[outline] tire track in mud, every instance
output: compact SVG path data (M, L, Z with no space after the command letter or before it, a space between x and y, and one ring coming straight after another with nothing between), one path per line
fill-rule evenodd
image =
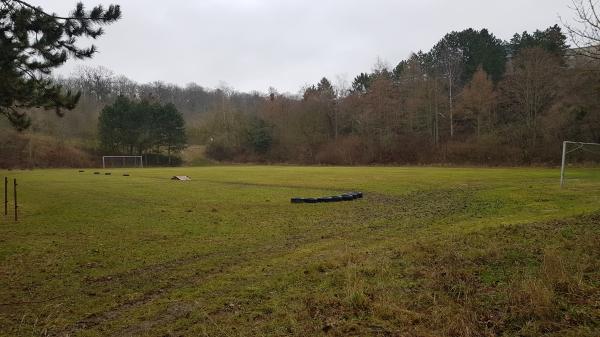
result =
M131 310L148 304L167 295L171 292L186 287L191 287L208 279L229 273L239 266L250 261L256 261L257 256L262 260L269 259L283 253L296 249L302 245L313 243L317 240L323 240L323 236L317 235L313 237L288 236L286 241L276 247L262 245L250 252L237 255L225 261L217 268L211 266L204 270L199 270L190 276L174 281L168 281L165 286L148 291L138 298L118 304L107 310L93 313L78 321L68 331L56 331L56 335L66 334L70 335L82 331L97 328L108 322L118 319ZM409 217L422 222L429 218L442 215L452 214L462 204L466 205L472 194L460 189L437 190L414 192L405 195L393 196L372 192L366 192L366 198L356 203L354 215L367 221L380 220L398 220ZM131 281L136 281L139 275L141 279L150 280L155 279L157 275L168 275L170 271L180 270L184 267L206 259L228 256L228 251L223 251L204 254L197 254L138 268L115 274L96 278L89 278L85 281L91 284L101 283L107 286L114 284L126 284ZM129 335L148 330L159 324L167 324L187 314L189 310L172 310L160 314L158 319L141 321L123 328L118 335ZM346 221L351 223L343 232L335 231L337 238L361 229L352 226L357 218L349 217ZM326 228L329 221L324 219L321 223L320 229ZM380 212L381 207L390 212ZM373 204L380 208L374 209ZM294 186L279 186L289 188Z
M413 219L411 223L404 224L406 229L411 230L415 224L420 224L430 218L442 215L450 215L455 213L456 209L460 209L459 205L467 205L474 194L463 190L453 189L451 190L438 190L415 192L399 196L393 196L370 192L364 203L357 201L355 213L348 220L354 225L357 215L370 216L370 220L378 219L389 220L397 220L403 217L408 217ZM172 303L149 319L140 321L119 330L117 335L128 336L134 336L146 333L155 327L164 326L185 317L195 310L199 309L198 305L188 303ZM326 237L334 240L343 237L349 237L357 234L357 231L371 231L372 227L357 228L358 227L350 226L332 229L331 235ZM390 212L382 213L373 209L373 204L387 208ZM324 220L319 223L322 229L330 225L328 220ZM278 254L272 254L267 256L261 256L260 260L267 260ZM306 240L303 244L311 244L315 242ZM291 249L284 249L280 253L287 253ZM371 238L377 242L380 238ZM429 212L424 212L425 208ZM321 241L325 238L321 236Z
M166 295L170 292L179 288L192 286L212 277L218 275L224 275L236 267L256 258L255 254L261 254L270 253L268 256L274 255L286 250L291 249L291 245L289 243L279 246L276 252L273 251L274 247L270 246L261 250L253 250L245 254L237 254L234 258L219 265L219 268L210 267L210 270L199 271L188 277L180 279L175 282L170 282L167 286L151 290L145 293L139 298L119 304L108 310L91 314L75 323L73 327L65 332L68 334L73 334L79 331L92 329L112 320L116 319L129 310L145 305ZM175 260L174 265L169 265L169 262L153 265L148 268L140 268L111 276L107 276L93 280L92 282L102 282L106 284L124 283L129 279L138 275L147 275L146 279L152 279L152 276L161 273L168 274L170 270L192 264L202 259L219 256L225 256L226 252L216 252L211 254L197 255ZM57 331L55 335L65 333ZM294 245L299 246L300 242Z

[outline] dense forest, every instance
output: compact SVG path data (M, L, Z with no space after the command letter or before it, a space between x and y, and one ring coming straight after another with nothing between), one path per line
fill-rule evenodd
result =
M380 61L369 71L358 74L351 82L323 78L305 87L297 94L282 94L273 89L266 93L242 93L226 87L209 89L192 83L184 87L159 82L138 84L105 68L81 68L70 77L56 79L64 88L82 93L77 107L60 118L42 111L31 111L32 125L27 133L75 143L86 152L97 156L107 151L100 146L99 115L103 108L123 96L139 102L151 101L173 105L184 116L188 144L204 145L208 157L217 161L240 162L276 162L314 164L462 164L507 165L551 164L559 162L562 140L600 142L600 65L578 49L571 49L561 26L553 26L546 29L516 34L510 41L503 41L487 30L468 29L447 34L427 52L419 51L392 66Z

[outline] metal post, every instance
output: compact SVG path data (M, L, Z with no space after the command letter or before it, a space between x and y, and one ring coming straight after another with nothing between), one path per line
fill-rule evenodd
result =
M103 170L105 167L105 155L104 157L103 155L102 160Z
M18 210L17 193L17 181L15 177L14 182L14 211L15 221L18 221Z
M4 182L4 215L7 216L8 214L8 177L5 177Z
M561 189L564 185L564 173L565 169L566 157L567 141L564 141L563 144L562 158L561 171L560 183Z

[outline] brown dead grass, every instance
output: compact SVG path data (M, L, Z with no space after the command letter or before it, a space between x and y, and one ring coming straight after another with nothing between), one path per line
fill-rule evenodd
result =
M36 168L59 167L89 167L94 166L97 162L92 155L81 148L69 142L57 140L56 138L28 133L20 133L10 130L3 130L0 134L0 168Z

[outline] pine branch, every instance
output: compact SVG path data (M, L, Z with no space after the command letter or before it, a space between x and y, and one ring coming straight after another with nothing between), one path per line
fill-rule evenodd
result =
M36 7L22 0L9 0L19 4L24 7L31 9L38 13L51 18L59 20L64 20L68 21L72 20L83 21L92 21L96 22L101 21L108 23L109 22L118 20L121 16L120 7L119 5L110 5L108 10L104 12L102 6L98 6L94 8L88 16L75 15L70 17L58 16L54 14L50 14L46 12L39 7ZM74 14L83 13L83 5L80 3L78 3L77 8ZM101 16L103 12L105 16Z

